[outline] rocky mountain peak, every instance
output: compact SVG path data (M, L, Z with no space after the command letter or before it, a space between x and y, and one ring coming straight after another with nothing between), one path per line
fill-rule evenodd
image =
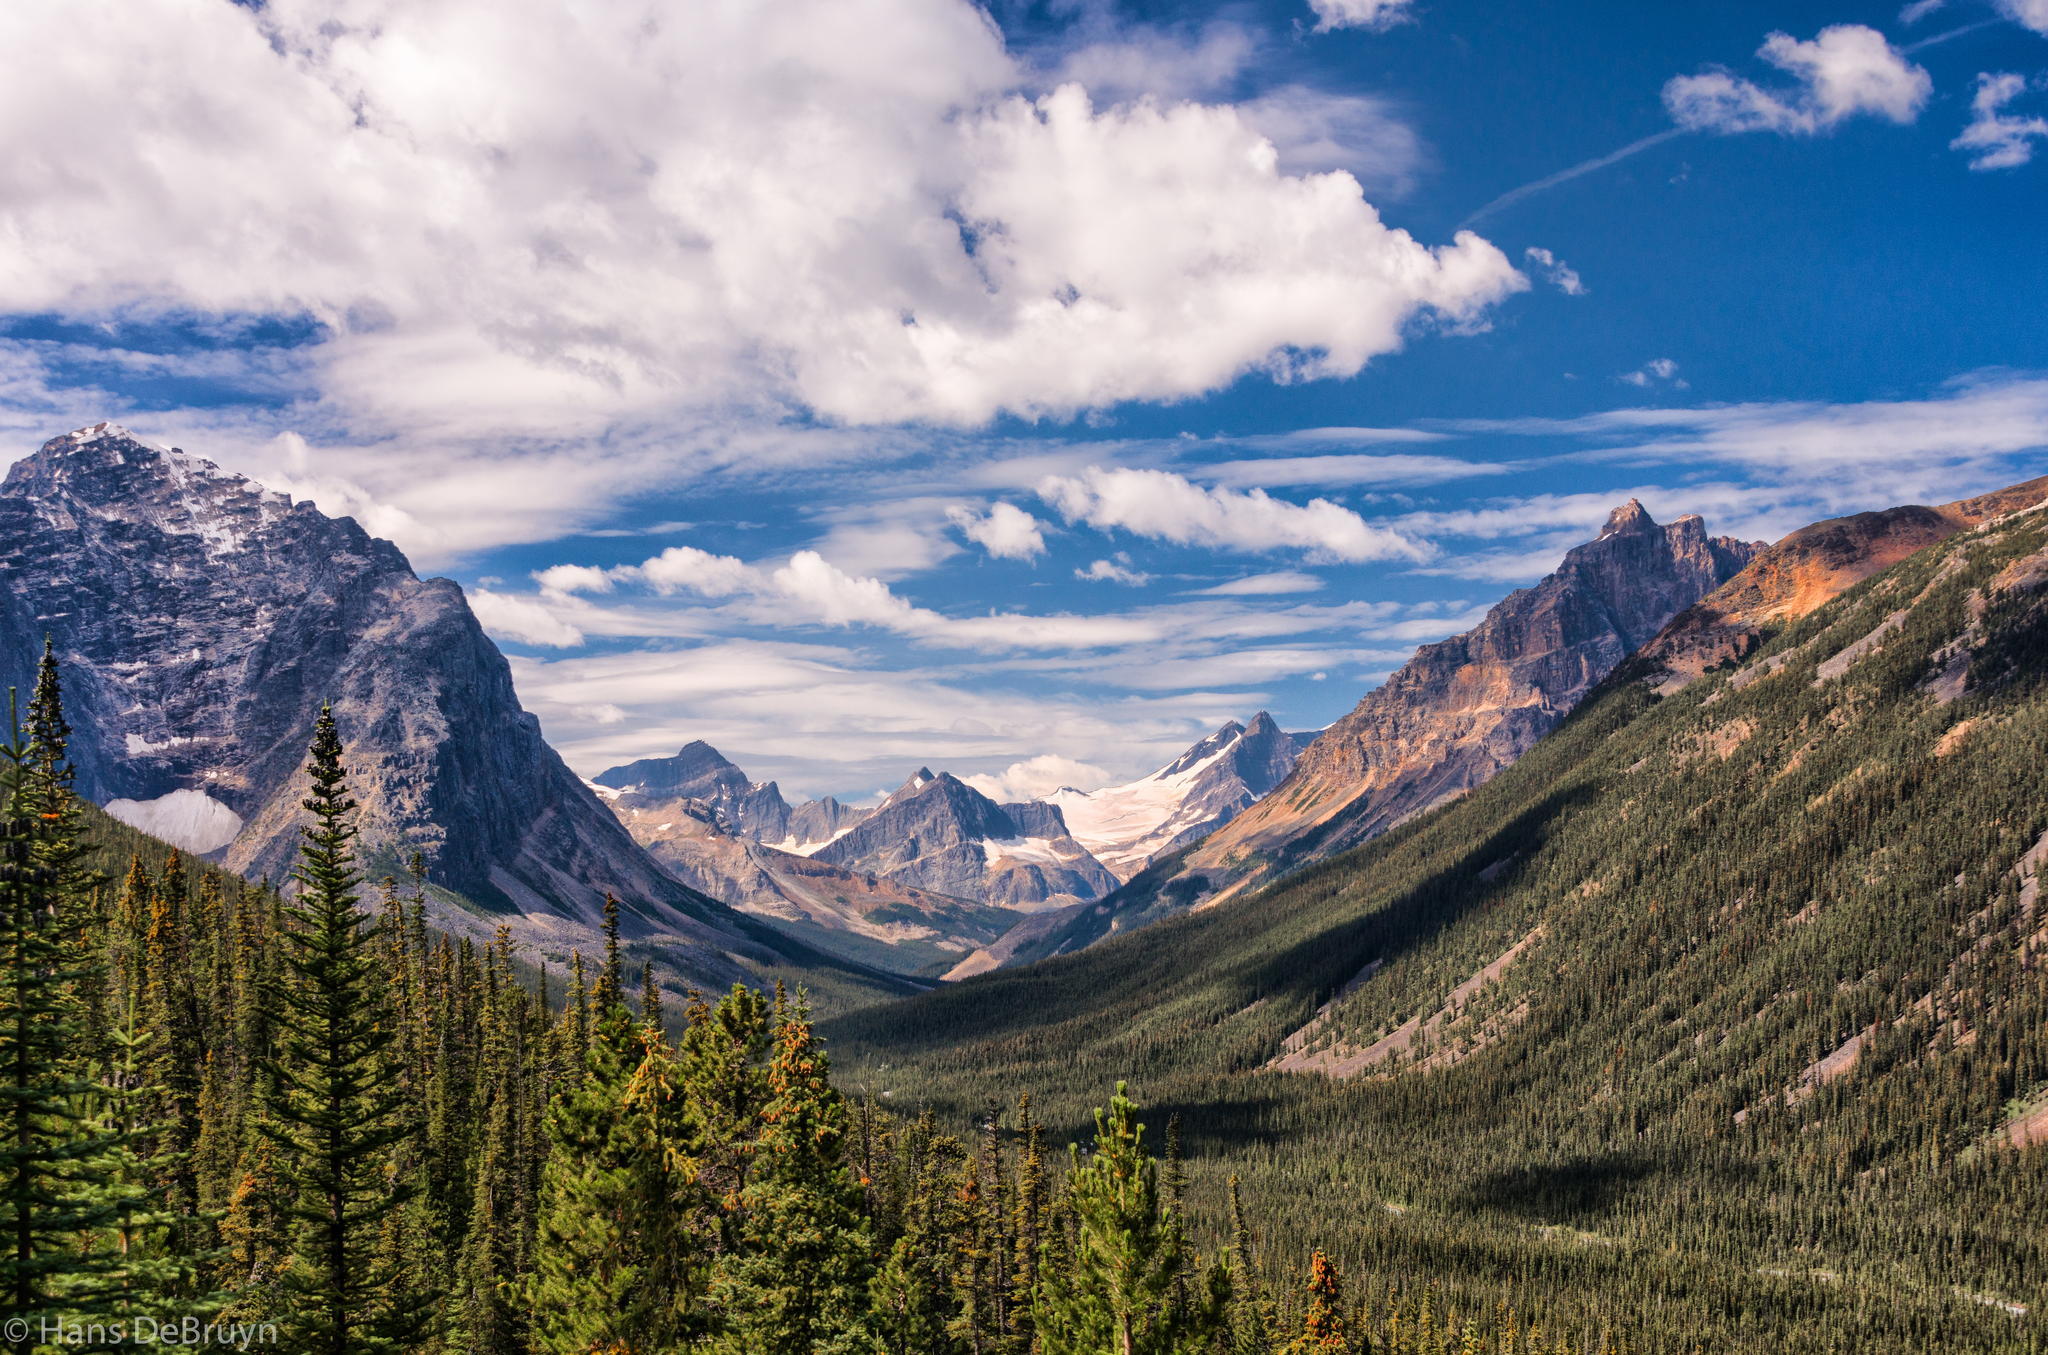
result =
M1598 537L1604 538L1617 534L1657 530L1658 525L1638 499L1632 497L1624 504L1612 510Z

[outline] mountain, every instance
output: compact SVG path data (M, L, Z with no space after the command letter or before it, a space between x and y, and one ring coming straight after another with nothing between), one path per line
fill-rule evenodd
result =
M811 854L813 860L886 877L918 888L1024 911L1037 911L1098 898L1118 884L1116 878L1071 835L1058 807L1041 802L999 804L951 775L922 768L860 822Z
M809 951L674 880L654 863L543 740L536 719L519 707L506 662L481 629L454 581L418 578L394 545L180 450L149 445L108 423L49 440L0 485L0 678L23 686L46 633L63 662L79 790L123 820L249 876L285 877L299 842L305 747L320 703L332 701L343 738L370 869L396 872L410 851L425 852L442 926L482 936L501 918L550 960L593 943L603 892L614 891L626 909L625 932L663 952L691 982L725 984Z
M1441 1311L1484 1312L1505 1301L1550 1331L1597 1333L1612 1312L1631 1313L1631 1351L1924 1350L1988 1355L2032 1349L2048 1289L2048 896L2048 510L1994 507L1984 520L1877 568L1823 554L1856 583L1799 615L1779 609L1745 653L1661 695L1671 628L1586 697L1568 719L1485 785L1279 882L1052 959L996 972L826 1023L844 1077L893 1101L965 1117L994 1089L1027 1085L1046 1124L1082 1124L1099 1086L1114 1079L1210 1128L1189 1152L1191 1197L1215 1198L1236 1175L1260 1237L1316 1239L1371 1275L1442 1273ZM1806 601L1815 596L1787 565L1827 532L1805 537L1742 586Z
M590 783L631 835L665 871L686 884L796 934L825 951L903 974L939 973L953 967L963 955L998 937L1016 919L1009 910L913 887L884 876L830 864L762 840L789 840L805 821L789 809L773 783L754 783L708 744L695 741L673 758L643 760L602 773ZM802 844L813 851L835 835L818 806L839 807L830 799L807 803L823 839ZM848 810L845 817L857 822L867 811Z
M669 758L644 759L606 770L593 779L596 786L632 793L650 803L686 800L714 811L730 832L792 852L807 855L862 819L868 811L843 805L831 796L790 807L774 781L754 782L708 743L693 741Z
M1535 586L1510 593L1471 631L1419 649L1413 658L1302 751L1291 771L1270 793L1179 856L1160 861L1068 925L1018 950L1017 961L1070 950L1192 905L1230 897L1360 843L1489 780L1558 724L1596 684L1679 613L1735 576L1764 546L1710 535L1696 514L1659 526L1634 499L1613 511L1598 537L1568 552L1558 569Z
M1191 844L1229 821L1278 784L1292 767L1303 746L1261 710L1248 726L1232 720L1163 767L1140 780L1087 792L1066 788L1044 798L1059 808L1072 835L1120 880L1128 880L1156 855Z

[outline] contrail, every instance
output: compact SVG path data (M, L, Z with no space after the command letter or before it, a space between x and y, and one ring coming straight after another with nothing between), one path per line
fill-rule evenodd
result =
M1901 53L1910 54L2004 22L1998 19L1986 19L1959 27L1927 38L1901 48Z
M1472 213L1460 224L1460 228L1469 226L1505 207L1528 197L1582 176L1610 166L1624 159L1685 134L1686 129L1674 127L1638 140L1603 156L1589 160L1504 193Z

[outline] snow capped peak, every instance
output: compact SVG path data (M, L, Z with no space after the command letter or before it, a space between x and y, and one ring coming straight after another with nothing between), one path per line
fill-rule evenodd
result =
M1269 715L1261 711L1248 726L1232 719L1150 775L1128 783L1083 793L1068 786L1044 798L1062 811L1072 835L1121 878L1128 879L1157 853L1181 846L1220 825L1271 789L1290 769L1297 751L1293 740L1280 731Z
M106 438L116 438L139 442L129 430L122 426L108 421L101 422L68 432L52 442L80 445Z

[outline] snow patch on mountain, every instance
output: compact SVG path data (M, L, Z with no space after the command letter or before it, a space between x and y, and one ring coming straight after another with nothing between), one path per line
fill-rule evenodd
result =
M113 799L103 807L110 816L127 825L188 852L204 854L229 845L245 823L239 815L200 789L177 789L151 800Z

